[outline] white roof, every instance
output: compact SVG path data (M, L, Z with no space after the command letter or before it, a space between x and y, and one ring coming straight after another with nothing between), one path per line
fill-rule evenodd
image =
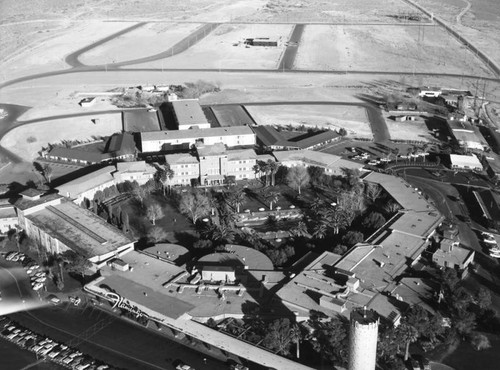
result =
M482 168L482 165L479 159L474 155L466 155L450 154L450 158L451 162L452 165L465 166L471 167L473 168L477 167Z

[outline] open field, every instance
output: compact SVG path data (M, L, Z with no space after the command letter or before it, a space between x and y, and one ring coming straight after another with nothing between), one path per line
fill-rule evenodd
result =
M358 27L354 26L306 26L302 37L294 67L298 69L349 70L374 70L421 72L463 73L483 75L492 75L489 71L473 54L461 47L458 42L439 27L371 26Z
M277 67L279 60L292 29L292 25L261 25L239 24L222 24L205 38L178 55L168 58L151 62L138 64L130 67L144 68L146 67L163 68L242 68L271 69ZM267 37L278 41L278 47L245 46L243 42L246 37Z
M417 11L402 1L398 0L332 0L328 1L320 0L306 0L297 2L286 0L269 0L265 6L258 12L247 19L252 21L279 22L390 22L399 22L394 16L410 12L417 13Z
M64 25L56 22L52 24L42 23L36 23L28 25L1 26L0 31L2 35L0 45L5 46L0 56L2 60L2 80L49 71L64 69L68 67L64 60L66 55L85 45L90 44L111 34L133 25L133 23L92 21L84 21L82 22L72 22ZM43 28L48 26L55 28ZM15 41L10 40L12 37Z
M471 4L471 8L462 17L459 24L457 21L457 17L460 13L468 5L462 0L412 0L417 4L432 12L443 19L452 27L497 63L500 64L500 3L496 0L468 0Z
M365 109L361 107L350 106L314 105L246 105L245 107L254 120L261 125L300 125L317 126L321 128L327 128L336 130L342 128L346 129L349 136L364 137L373 137L372 132L367 118Z
M415 121L409 121L401 122L386 118L386 123L392 140L424 141L429 142L435 142L436 140L431 135L425 123L422 119Z
M80 60L83 64L95 65L126 61L157 54L166 50L187 36L201 25L194 23L148 23L141 27L120 36L81 55Z
M43 19L151 19L162 20L183 19L200 14L208 14L212 12L219 11L223 8L232 7L236 12L250 7L254 2L247 0L162 0L151 0L140 2L133 0L124 0L120 1L110 0L74 0L70 3L64 0L41 0L34 2L11 0L2 0L2 14L0 18L2 23L7 23Z
M55 143L64 140L81 139L79 140L91 139L92 136L108 136L117 132L121 132L122 128L121 114L117 113L111 114L69 118L36 123L17 127L10 131L1 139L0 144L4 147L27 161L31 161L37 157L39 151L49 143ZM99 118L99 123L95 124L91 120Z

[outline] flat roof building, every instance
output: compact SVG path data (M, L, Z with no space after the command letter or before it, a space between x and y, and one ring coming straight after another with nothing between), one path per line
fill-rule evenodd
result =
M465 170L469 170L482 171L483 167L481 162L476 155L466 155L450 154L451 169Z
M119 258L129 266L128 270L114 269L110 266L105 266L100 270L102 276L83 287L88 293L107 301L112 305L131 312L154 322L164 330L171 330L175 333L179 332L242 358L270 367L281 369L311 370L310 368L252 345L213 329L201 323L209 318L243 317L242 305L255 301L242 285L201 284L195 283L199 274L191 275L184 269L161 259L133 250Z
M210 124L207 119L199 103L198 99L185 99L181 100L171 101L172 108L177 125L178 130L185 130L197 128L202 129L210 128Z
M255 146L255 135L251 128L247 126L233 126L229 127L205 128L200 129L180 130L149 132L145 132L141 133L142 152L161 152L164 145L167 144L173 145L186 144L193 145L199 142L203 143L207 145L212 145L218 143L222 143L228 147L245 146Z
M153 178L156 170L153 166L143 161L135 161L131 162L119 162L115 165L107 166L89 173L59 186L55 188L61 195L72 199L76 203L80 203L86 198L90 200L94 197L95 193L122 182L129 181L133 182L136 181L139 185L143 185L149 180Z
M96 215L57 195L47 195L34 200L22 199L15 203L18 213L19 225L26 231L27 235L37 241L51 253L60 254L67 250L72 250L86 257L98 266L108 259L119 255L133 249L134 241L125 235L119 230Z
M275 127L267 125L262 126L254 126L253 129L257 136L257 140L260 145L273 150L284 150L314 149L335 141L340 140L341 135L331 130L304 135L303 133L298 135L294 138L287 138L279 131Z

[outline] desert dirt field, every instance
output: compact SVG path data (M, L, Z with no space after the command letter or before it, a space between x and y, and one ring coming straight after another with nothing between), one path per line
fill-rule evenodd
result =
M201 24L193 23L167 23L153 22L144 25L120 36L81 55L79 59L82 63L89 65L96 65L126 61L157 54L162 52L171 47L194 31Z
M280 126L292 125L296 126L303 125L337 130L341 128L345 128L349 136L360 137L372 137L373 135L367 118L365 109L362 107L350 106L318 105L246 105L245 107L256 123L260 125L282 125Z
M40 39L41 36L35 35L34 41L29 41L25 40L27 43L9 55L8 51L1 55L3 60L2 65L3 71L2 76L2 80L15 78L32 74L68 68L64 60L66 55L86 45L94 42L116 32L133 25L133 23L123 22L84 21L80 22L72 22L60 29L56 30L42 32L46 39ZM12 27L0 27L0 33ZM9 44L8 39L1 43ZM21 42L26 37L22 38L18 41Z
M425 123L422 119L415 121L409 121L401 122L395 121L391 119L386 118L385 120L392 140L405 140L414 141L437 142L431 135Z
M482 51L498 64L500 64L500 3L496 0L467 0L472 6L461 18L458 23L457 16L466 8L467 4L464 0L412 0L416 3L440 17Z
M418 13L416 10L400 0L328 0L330 1L318 0L292 1L286 0L269 0L265 6L252 16L247 18L247 20L264 22L376 22L385 22L390 23L399 22L395 16L401 15L403 13Z
M108 136L114 133L122 131L122 125L121 114L118 112L110 114L81 117L68 118L35 123L18 127L8 132L0 141L0 145L27 161L31 161L38 157L38 152L49 143L55 143L65 140L83 140L90 139L94 136ZM99 123L95 124L91 120L99 118Z
M382 71L426 72L466 74L491 75L490 71L471 53L462 47L458 42L439 27L431 26L418 27L414 26L313 26L305 26L294 66L295 69L349 70Z
M144 68L148 67L155 68L228 68L243 69L247 68L258 69L269 69L276 68L292 29L292 25L280 25L222 24L203 39L183 52L172 57L156 61L138 64L129 68ZM242 41L249 37L267 37L278 41L278 47L245 46Z

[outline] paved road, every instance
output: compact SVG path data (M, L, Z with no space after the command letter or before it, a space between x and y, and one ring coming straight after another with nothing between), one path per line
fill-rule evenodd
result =
M124 29L108 36L96 42L90 44L84 47L77 50L70 54L65 58L65 62L69 65L73 67L81 67L86 66L79 61L79 56L84 53L95 48L116 38L124 34L134 30L145 25L145 22L141 22Z
M278 70L284 71L285 70L291 70L293 67L295 59L299 46L302 35L305 25L303 24L296 24L293 29L290 39L288 40L288 44L278 66Z

